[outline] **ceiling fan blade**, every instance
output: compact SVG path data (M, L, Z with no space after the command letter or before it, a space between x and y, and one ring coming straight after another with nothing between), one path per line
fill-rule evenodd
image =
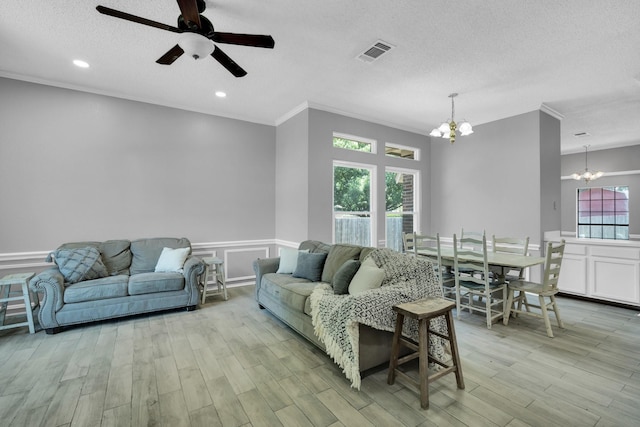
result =
M97 11L103 14L134 22L137 23L157 28L173 32L180 33L184 32L181 29L161 23L120 11L99 5L96 7Z
M214 42L247 46L266 48L273 48L275 44L273 38L269 35L261 35L243 34L219 32L215 32L212 38Z
M210 55L215 59L224 67L236 77L243 77L248 73L243 69L234 61L220 49L216 46L214 50Z
M190 22L196 25L199 30L201 27L200 15L198 9L196 0L177 0L178 5L180 9L183 19L187 25L187 26L191 27L189 24Z
M161 57L155 62L163 65L170 65L182 55L185 51L177 44L168 51Z

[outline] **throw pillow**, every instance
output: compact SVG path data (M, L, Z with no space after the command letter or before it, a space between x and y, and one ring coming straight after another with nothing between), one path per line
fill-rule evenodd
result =
M281 248L280 255L280 260L279 267L276 273L285 274L291 274L295 271L297 264L298 254L302 252L308 253L308 250L301 251L297 249L287 248Z
M332 285L333 285L334 294L347 294L349 290L349 286L353 278L357 272L360 267L360 262L356 260L347 260L336 272L333 277Z
M362 248L359 246L344 244L335 244L330 249L324 268L322 275L322 281L324 282L331 283L335 273L348 259L358 259Z
M178 248L176 249L164 247L161 253L155 268L154 272L182 272L184 264L190 252L190 248Z
M321 278L324 264L328 254L320 253L309 253L303 252L298 254L296 270L293 273L293 277L304 278L313 282L319 282Z
M108 276L107 270L101 259L100 252L94 247L83 247L85 248L63 249L59 249L53 253L54 258L57 265L66 282L71 284L86 280L91 280Z
M384 278L385 273L383 269L366 265L363 264L359 269L353 278L348 288L349 294L355 294L380 287Z

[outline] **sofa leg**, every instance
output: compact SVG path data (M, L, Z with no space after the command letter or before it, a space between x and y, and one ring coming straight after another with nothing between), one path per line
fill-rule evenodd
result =
M196 310L196 307L198 306L194 305L190 305L192 306L187 306L186 309L188 311L192 311Z
M51 335L56 334L60 332L61 332L62 328L60 327L57 327L53 328L46 328L45 331L47 335Z

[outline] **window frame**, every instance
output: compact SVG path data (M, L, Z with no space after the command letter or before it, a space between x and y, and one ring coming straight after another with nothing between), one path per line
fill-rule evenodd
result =
M332 163L332 242L336 245L336 214L355 214L357 215L368 214L370 222L370 233L369 237L371 246L377 247L377 190L377 165L355 162L334 159ZM369 191L369 211L335 211L335 167L341 167L359 169L364 169L368 170L370 174Z
M628 203L629 199L629 185L607 185L609 186L591 187L580 187L576 189L576 238L585 239L620 240L630 240L630 212ZM614 219L614 223L594 223L590 220L587 222L581 222L581 212L589 212L589 218L593 218L590 213L595 211L590 210L581 210L581 202L587 202L591 206L591 200L613 200L613 211L604 211L604 205L599 212L601 217L605 217L604 213L609 212ZM612 199L595 199L591 198L591 190L613 190L614 194L619 193L616 188L626 188L627 198L627 210L625 211L627 219L626 223L618 223L616 214L617 210L617 205L616 200L622 200L615 197ZM604 237L604 227L614 227L613 237ZM618 237L616 231L618 227L626 228L626 237ZM580 196L584 191L588 189L590 197L588 201L581 200ZM589 231L589 236L581 235L581 228L588 227ZM593 231L600 226L600 236L593 237Z
M419 231L421 226L420 220L421 204L420 191L421 181L420 176L421 178L420 170L390 166L386 166L385 169L385 189L384 187L385 201L387 192L386 183L386 173L390 172L393 173L398 173L410 175L413 175L413 210L408 212L402 212L402 215L413 215L413 231ZM385 220L384 227L385 225L385 247L389 248L388 233L388 219L391 214L397 214L397 212L391 211L386 211L386 205L384 214Z
M377 140L369 138L338 132L333 132L331 143L333 148L361 153L370 154L377 154ZM338 138L361 143L369 144L371 148L371 151L363 151L340 147L336 147L334 144L334 138Z

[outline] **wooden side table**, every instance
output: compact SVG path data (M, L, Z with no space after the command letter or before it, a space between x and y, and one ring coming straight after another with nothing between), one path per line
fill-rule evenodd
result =
M228 296L226 286L226 282L224 270L224 262L221 258L213 257L206 257L202 259L206 265L205 272L203 276L202 283L203 288L202 295L202 304L204 304L207 296L214 295L223 295L224 300L228 300ZM211 274L213 282L216 287L214 288L209 288L209 275Z
M455 372L458 389L464 389L464 384L453 321L452 310L456 306L455 302L435 297L431 297L421 300L402 304L392 307L397 313L396 327L394 335L387 383L393 384L397 375L406 380L420 390L421 409L429 409L429 397L428 384L449 373ZM448 365L430 355L428 349L430 333L449 341L452 355L452 363ZM419 323L419 340L417 344L402 335L403 323L405 317L416 319ZM397 366L415 359L419 358L419 377L418 381L399 370ZM442 334L429 328L430 320L442 316L446 318L447 334ZM401 344L415 351L398 359ZM428 375L428 361L438 365L442 368L431 375Z
M0 330L26 326L28 326L31 334L35 333L33 314L33 309L38 306L37 294L34 299L35 306L32 306L31 295L28 285L29 281L36 274L32 273L18 273L5 276L0 281ZM23 322L6 325L4 323L9 301L23 300L24 302L27 321ZM19 291L11 291L11 286L21 286L21 296Z

